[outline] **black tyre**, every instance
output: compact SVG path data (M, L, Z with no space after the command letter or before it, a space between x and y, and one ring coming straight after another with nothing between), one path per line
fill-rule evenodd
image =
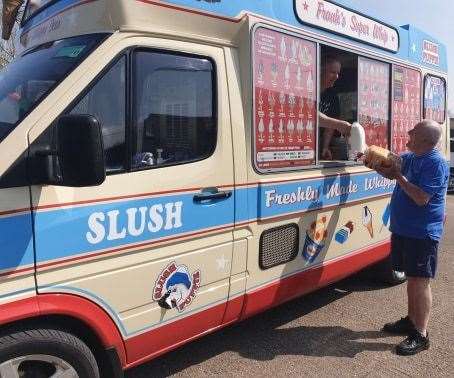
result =
M374 273L376 274L376 278L382 282L392 285L397 285L402 283L406 281L406 276L405 272L395 271L392 266L391 258L389 255L386 259L374 266Z
M0 377L43 378L53 377L78 378L99 378L99 370L95 357L85 343L73 335L63 331L54 329L26 329L9 333L0 337Z

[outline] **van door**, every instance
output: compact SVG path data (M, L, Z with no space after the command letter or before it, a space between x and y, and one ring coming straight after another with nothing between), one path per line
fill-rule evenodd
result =
M97 187L32 186L32 199L35 210L36 250L38 292L43 293L65 293L81 296L95 302L111 315L126 340L129 361L136 361L220 325L226 308L232 253L234 213L233 157L226 76L222 49L188 43L140 38L130 38L109 51L111 63L84 89L77 89L81 94L63 113L94 115L102 125L107 174L106 182ZM36 146L55 140L56 120L53 126L37 139ZM94 58L103 56L99 51L87 65L85 74L98 65Z

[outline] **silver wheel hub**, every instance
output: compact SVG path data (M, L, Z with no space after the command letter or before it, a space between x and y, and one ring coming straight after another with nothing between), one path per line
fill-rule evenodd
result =
M69 363L58 357L49 355L33 354L14 358L4 362L0 363L0 378L19 378L33 376L51 378L77 378L79 377L76 371Z

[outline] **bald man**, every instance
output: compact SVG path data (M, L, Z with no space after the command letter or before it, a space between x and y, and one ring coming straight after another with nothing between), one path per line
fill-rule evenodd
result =
M449 168L446 161L436 148L441 136L441 126L433 120L423 120L408 132L409 138L407 145L409 152L403 153L399 164L395 164L389 169L381 167L375 168L378 172L385 177L396 180L397 184L393 192L391 200L391 254L394 270L403 271L407 274L407 286L408 312L407 316L395 322L385 324L383 330L390 333L408 335L406 339L396 346L396 353L402 355L412 355L429 348L429 338L427 329L432 301L430 282L436 275L438 245L442 235L445 212L445 200L449 175Z

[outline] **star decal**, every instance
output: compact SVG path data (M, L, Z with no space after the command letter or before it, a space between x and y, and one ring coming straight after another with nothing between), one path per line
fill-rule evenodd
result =
M223 256L217 259L216 260L217 268L218 272L220 270L225 270L227 264L228 267L229 261L229 260L224 257L226 256L222 255Z
M415 53L416 51L416 45L414 42L411 47L412 52Z
M305 1L303 5L305 11L307 11L309 7L309 6Z

